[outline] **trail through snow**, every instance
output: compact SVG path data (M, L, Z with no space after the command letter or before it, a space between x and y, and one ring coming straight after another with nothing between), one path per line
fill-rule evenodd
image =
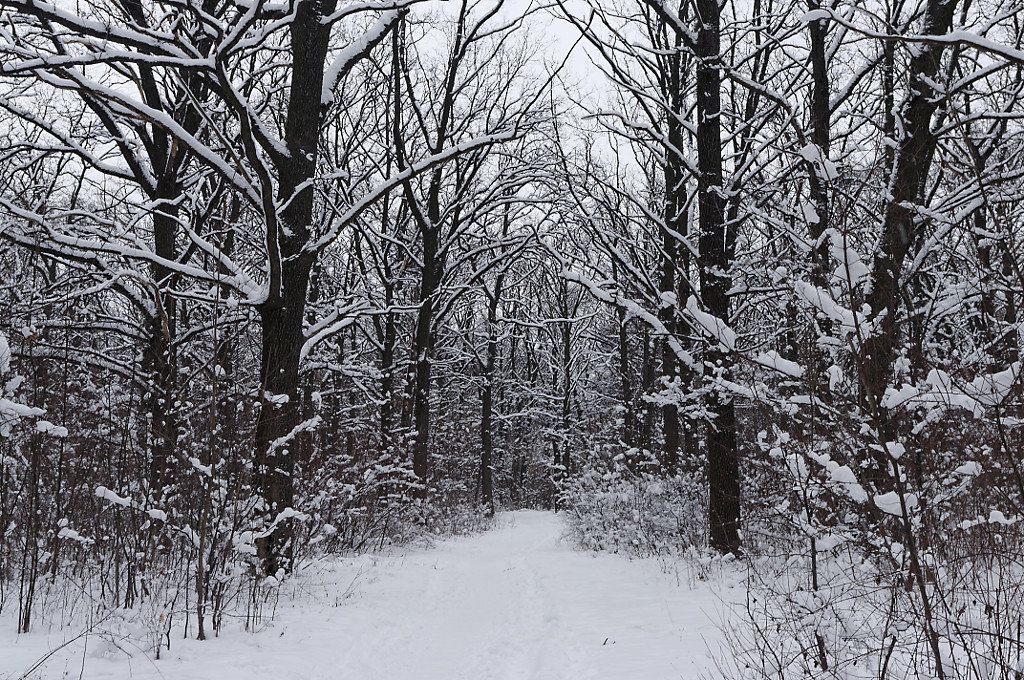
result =
M297 580L306 590L281 601L274 621L256 635L228 629L217 639L204 642L178 639L160 661L105 648L94 640L89 651L77 643L51 658L36 677L101 679L236 680L670 680L714 676L709 652L717 652L722 606L716 587L685 571L668 575L658 562L579 552L561 542L561 519L550 513L523 511L501 515L496 528L484 534L447 540L430 549L346 559ZM49 648L74 635L67 628L15 638L7 633L14 623L4 615L0 637L0 678L16 678Z

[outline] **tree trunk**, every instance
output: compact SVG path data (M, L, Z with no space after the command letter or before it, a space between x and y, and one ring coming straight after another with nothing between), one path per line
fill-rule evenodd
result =
M304 338L303 323L311 269L316 256L303 250L310 237L314 197L310 180L314 178L317 164L322 89L331 26L322 22L322 17L332 13L337 2L330 0L321 3L306 1L297 4L290 28L292 65L284 140L289 154L277 159L278 187L277 201L285 206L278 215L268 215L268 245L271 262L268 300L259 308L262 336L261 361L262 394L255 439L256 474L266 509L266 534L256 545L265 574L274 575L281 569L290 572L293 552L292 531L289 520L277 521L280 512L292 507L294 494L294 431L299 422L299 360Z
M173 459L177 445L177 427L174 402L176 389L177 368L173 342L176 334L176 302L168 292L173 272L163 265L154 264L153 314L147 321L148 341L143 358L148 369L150 383L148 405L151 419L150 502L158 506L163 502L164 488L168 481L170 464ZM181 196L176 181L172 187L158 187L158 200L164 201L153 217L155 255L168 261L176 261L175 241L177 232L176 208L172 201Z
M493 388L498 346L497 323L497 310L503 286L503 276L499 275L488 304L488 334L487 349L484 368L484 384L481 400L481 439L482 449L480 471L482 503L488 516L493 516L495 511L494 500L493 475L493 405L494 394Z
M564 474L568 475L571 465L570 449L568 445L569 439L572 388L571 381L572 335L572 323L567 314L565 320L561 325L563 334L562 340L561 365L562 396L561 401L561 435L563 443L560 463L564 469ZM563 296L567 295L567 288L563 285L562 291Z
M924 220L918 219L912 206L920 201L938 141L932 127L933 117L942 99L935 86L945 45L941 40L914 46L909 66L908 97L899 115L903 133L896 149L880 238L872 263L869 287L866 299L869 334L863 340L859 365L862 408L873 425L879 442L896 441L898 425L881 402L891 381L894 361L900 338L898 319L901 305L901 277L906 259L922 242ZM945 678L939 632L935 630L930 595L927 588L917 540L909 519L904 511L902 541L907 545L910 562L920 594L926 635L931 647L937 678ZM951 31L957 0L928 0L923 19L923 36L941 36ZM875 455L875 466L867 475L879 493L891 487L903 496L905 489L900 466L885 453Z
M629 338L625 308L619 307L616 311L618 326L618 357L621 399L624 411L623 412L622 442L628 448L633 448L635 444L635 412L633 400L633 388L630 370L629 349Z
M697 0L696 8L700 21L697 37L697 115L698 197L700 232L699 243L701 298L704 308L710 313L728 323L730 318L730 303L728 293L731 283L729 272L731 241L728 231L723 190L723 162L720 114L721 109L720 32L720 10L717 0ZM740 547L740 475L736 436L734 404L730 396L713 389L708 395L708 410L713 416L707 436L710 541L711 547L722 552L737 552ZM714 345L705 355L705 373L710 380L720 377L729 379L733 359Z
M821 165L812 162L808 163L809 190L816 216L808 225L810 235L815 245L811 280L820 287L827 287L829 244L822 241L822 236L830 222L826 170L824 165L827 161L830 148L831 115L830 100L830 84L828 76L826 46L826 20L809 21L810 41L810 55L812 76L811 97L811 114L812 140L822 161ZM808 0L808 8L812 11L820 9L820 0Z
M670 342L676 335L676 305L663 298L659 315L668 335L660 342L661 358L661 374L664 381L663 389L668 390L674 383L677 376L677 358ZM674 471L678 465L680 433L678 407L676 403L665 403L662 408L664 446L662 453L661 468L666 472ZM675 237L663 228L662 259L662 269L659 284L659 291L663 294L673 294L675 290L675 265L677 246Z
M643 330L642 344L641 394L646 396L651 394L654 384L654 362L649 327L645 324ZM654 406L646 399L643 403L643 412L638 444L643 451L650 451L651 447L654 418Z
M689 255L685 247L680 248L678 238L687 232L685 161L681 155L686 146L683 126L686 104L683 79L681 39L677 34L675 41L675 50L667 59L665 91L669 106L666 118L667 144L664 161L664 226L662 230L662 270L658 289L662 295L675 297L681 289L687 289L685 281L679 281L679 272L686 273ZM678 403L668 403L663 407L664 449L661 464L663 472L670 474L678 471L681 428ZM676 339L686 330L680 326L678 315L678 298L674 302L662 299L661 321L672 338ZM666 387L671 387L680 376L677 356L666 338L662 345L662 364Z
M287 521L274 523L280 512L293 507L294 497L294 431L299 422L299 354L304 341L303 324L305 302L311 258L302 257L286 262L282 268L283 295L280 304L261 307L260 312L262 335L261 368L261 405L257 421L255 438L256 468L262 498L266 504L267 535L257 545L264 573L274 576L280 568L290 572L293 549L291 524Z
M394 283L389 279L385 284L385 304L388 311L385 313L381 365L381 383L382 401L380 409L380 433L382 446L389 447L392 443L392 426L394 403L394 395L395 347L397 338L395 313L391 309L394 303Z
M872 262L870 285L866 300L869 309L868 320L878 328L864 339L860 364L860 376L863 404L870 413L881 416L881 399L889 382L899 336L897 318L900 307L900 278L904 263L913 245L920 240L923 225L909 206L918 200L928 174L937 139L931 128L932 117L941 100L933 85L944 49L942 41L918 46L910 62L909 95L900 114L904 135L897 148L879 245ZM950 30L956 6L955 0L929 0L924 19L923 35L943 35ZM883 437L891 437L892 433L880 433Z
M421 274L420 294L413 350L415 366L415 394L413 403L415 435L413 451L413 469L418 480L425 485L429 471L431 366L433 338L433 316L435 295L439 286L438 232L435 226L422 229L423 249L423 268Z

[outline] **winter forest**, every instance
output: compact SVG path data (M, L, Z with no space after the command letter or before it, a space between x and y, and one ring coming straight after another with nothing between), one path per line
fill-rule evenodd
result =
M1024 3L1006 0L0 0L0 678L389 678L400 679L914 678L1020 680L1024 668L1024 400Z

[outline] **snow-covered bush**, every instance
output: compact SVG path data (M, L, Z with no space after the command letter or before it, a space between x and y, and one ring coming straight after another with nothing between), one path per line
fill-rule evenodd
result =
M12 374L12 354L8 338L0 331L0 440L10 437L12 430L19 421L38 417L44 414L44 410L26 405L15 399L15 394L24 381L22 376Z
M1000 556L965 552L964 547L937 551L947 563L925 576L933 608L926 620L916 580L907 576L905 558L894 544L889 563L852 545L817 552L812 566L811 554L765 557L749 561L746 606L726 632L729 652L720 660L728 678L833 678L936 677L931 636L937 635L945 677L976 680L1019 677L1024 668L1021 663L1021 604L1024 599L1024 572L1019 565L1007 568L1008 554L1020 552L1021 535L1015 531L1001 534L1008 552Z
M904 416L919 423L905 441L914 442L914 454L890 445L890 454L901 470L898 483L873 475L866 464L853 464L871 444L862 431L812 442L791 437L779 428L759 435L760 450L747 477L759 491L747 504L749 582L743 625L728 629L730 658L721 660L730 677L786 679L800 677L873 678L921 675L984 680L1019 677L1024 643L1020 626L1024 612L1024 569L1019 560L1024 541L1020 523L1022 491L1014 473L1020 433L1011 420L976 408L964 397L950 401L922 387ZM884 494L873 491L885 483L897 489Z
M679 554L691 547L700 547L706 544L704 517L706 513L706 494L700 477L683 474L668 476L632 472L622 466L613 463L603 469L594 467L563 483L560 498L566 515L569 535L574 542L584 548L641 556L654 556Z

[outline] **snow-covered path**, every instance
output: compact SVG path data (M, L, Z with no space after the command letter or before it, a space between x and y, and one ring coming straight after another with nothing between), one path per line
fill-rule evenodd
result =
M154 664L141 656L74 654L49 662L42 677L77 676L85 658L85 678L166 678L170 680L459 680L650 680L690 679L709 671L708 647L717 650L719 599L705 582L692 587L686 575L666 574L657 562L578 552L561 543L562 526L555 514L518 511L500 516L498 528L480 535L444 541L434 548L343 562L307 581L309 592L281 605L272 626L256 635L231 630L212 642L177 641L169 655ZM0 637L0 678L19 669L4 662L6 637ZM360 574L349 597L344 597L357 570Z

